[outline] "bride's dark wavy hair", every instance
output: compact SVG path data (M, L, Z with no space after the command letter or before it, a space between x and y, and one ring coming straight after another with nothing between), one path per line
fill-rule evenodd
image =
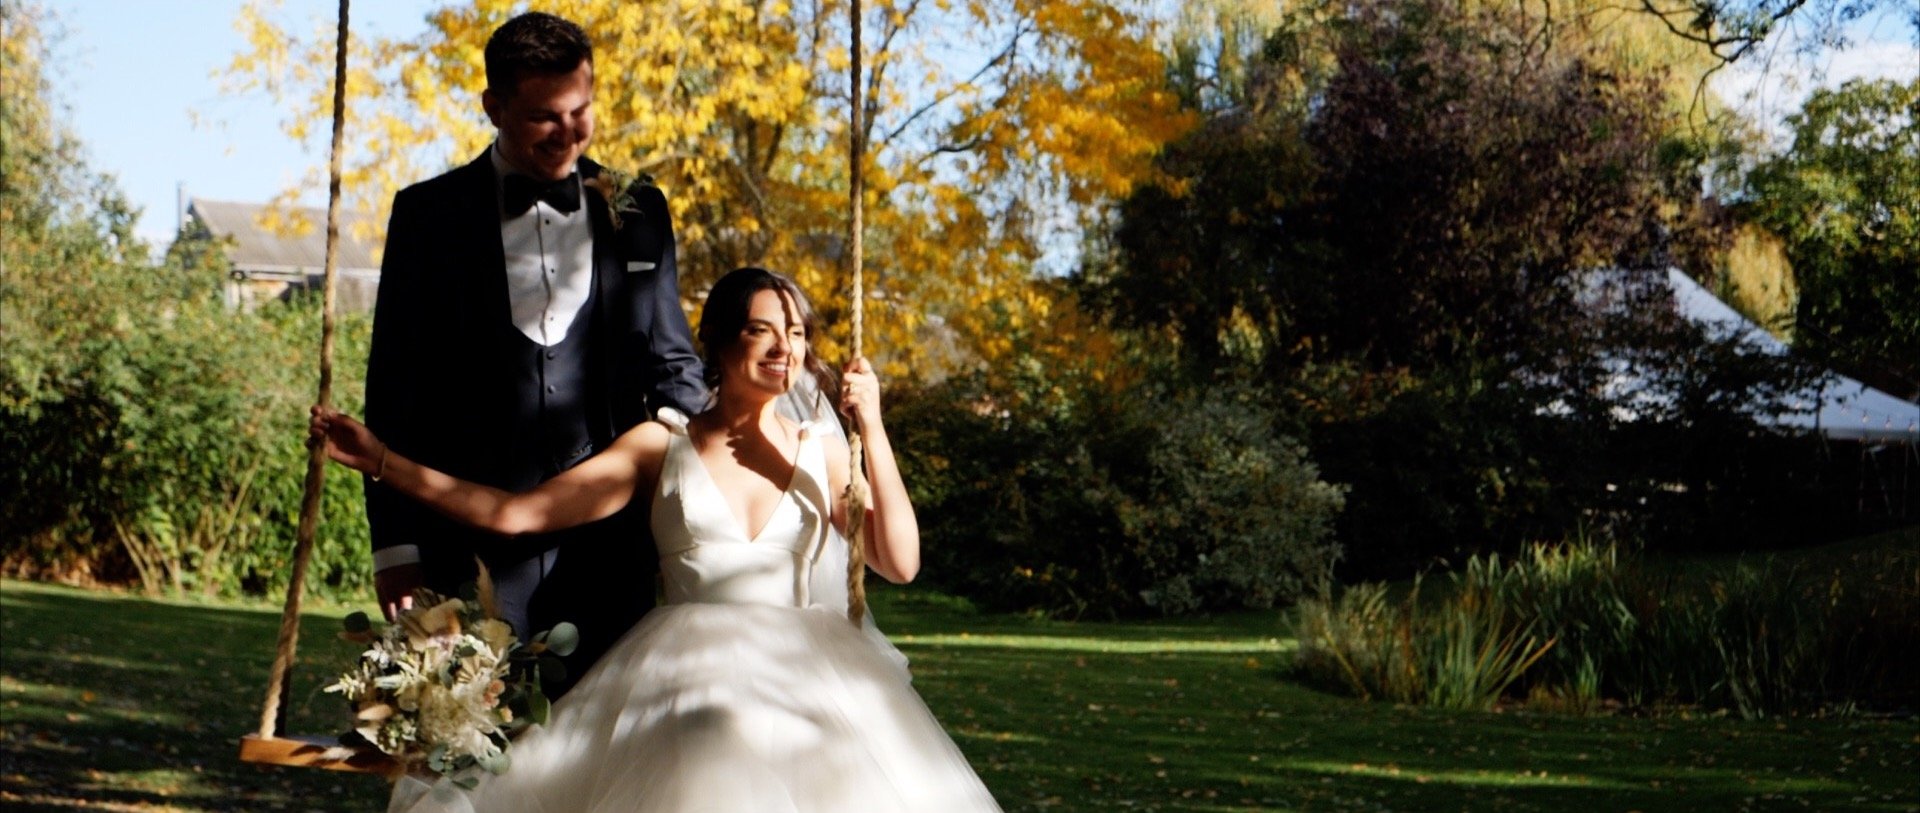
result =
M799 314L809 344L803 366L817 384L816 402L811 405L815 413L835 414L833 406L839 403L839 382L837 376L812 350L811 340L817 328L815 313L804 293L792 279L759 267L742 267L726 274L715 283L708 294L700 319L697 336L703 350L704 380L710 389L718 389L721 354L740 340L754 295L762 291L773 290L792 303Z

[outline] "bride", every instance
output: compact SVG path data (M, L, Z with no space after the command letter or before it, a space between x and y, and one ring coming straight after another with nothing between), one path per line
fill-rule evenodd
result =
M812 310L793 281L762 269L742 268L723 277L708 296L699 331L716 406L691 420L672 410L627 432L603 452L528 492L515 494L453 478L392 453L362 423L316 406L310 430L335 459L458 520L508 536L566 528L609 516L637 497L647 499L667 602L637 623L554 707L547 725L531 728L514 742L512 768L466 791L405 780L396 789L391 810L427 811L662 811L820 811L998 811L995 802L913 689L895 651L847 619L837 572L813 573L830 566L848 519L841 495L850 475L846 442L833 427L784 418L777 404L805 376L824 394L835 390L830 371L809 352ZM864 528L867 563L890 582L910 582L919 568L919 530L881 418L878 382L866 359L848 365L840 403L864 435L873 508Z

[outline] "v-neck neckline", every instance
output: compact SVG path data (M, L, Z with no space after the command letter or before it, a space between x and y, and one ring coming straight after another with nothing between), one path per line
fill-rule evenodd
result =
M726 514L732 522L736 531L741 532L749 545L757 543L772 525L793 491L801 470L801 456L809 434L806 427L802 426L797 433L798 437L786 484L776 499L774 507L758 532L748 534L747 520L734 514L723 489L718 484L689 433L683 436L689 450L705 480L719 498Z

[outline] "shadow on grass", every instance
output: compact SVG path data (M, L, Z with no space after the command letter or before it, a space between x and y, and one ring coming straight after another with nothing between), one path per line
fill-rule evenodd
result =
M1291 641L1272 612L1160 623L1078 624L976 613L964 603L922 590L879 588L874 593L875 615L913 661L916 685L1007 810L1090 811L1399 810L1830 810L1903 811L1920 809L1920 724L1914 721L1579 718L1536 715L1455 713L1357 702L1304 688L1283 676ZM0 807L21 810L379 810L386 785L373 777L241 765L234 757L237 737L255 728L278 620L277 610L173 603L7 582L0 592ZM353 656L355 648L336 640L337 618L319 613L305 619L291 727L302 734L336 731L344 707L316 688Z
M377 778L318 771L266 768L237 762L237 739L257 728L280 618L277 610L162 601L6 582L0 597L0 762L0 807L15 810L376 810L384 807L385 783ZM292 732L329 733L339 730L341 705L317 689L351 660L355 648L337 640L338 614L304 616L293 697L287 699Z

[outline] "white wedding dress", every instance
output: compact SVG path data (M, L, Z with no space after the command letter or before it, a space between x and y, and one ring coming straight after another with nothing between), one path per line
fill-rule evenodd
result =
M905 660L873 628L854 626L846 618L845 543L831 528L825 456L818 438L804 429L792 481L767 526L749 538L687 439L684 417L669 412L661 417L673 430L650 515L668 602L639 621L554 708L547 724L529 729L514 741L506 774L485 775L472 791L406 777L396 785L389 810L413 813L809 813L993 811L1000 809L909 683Z

